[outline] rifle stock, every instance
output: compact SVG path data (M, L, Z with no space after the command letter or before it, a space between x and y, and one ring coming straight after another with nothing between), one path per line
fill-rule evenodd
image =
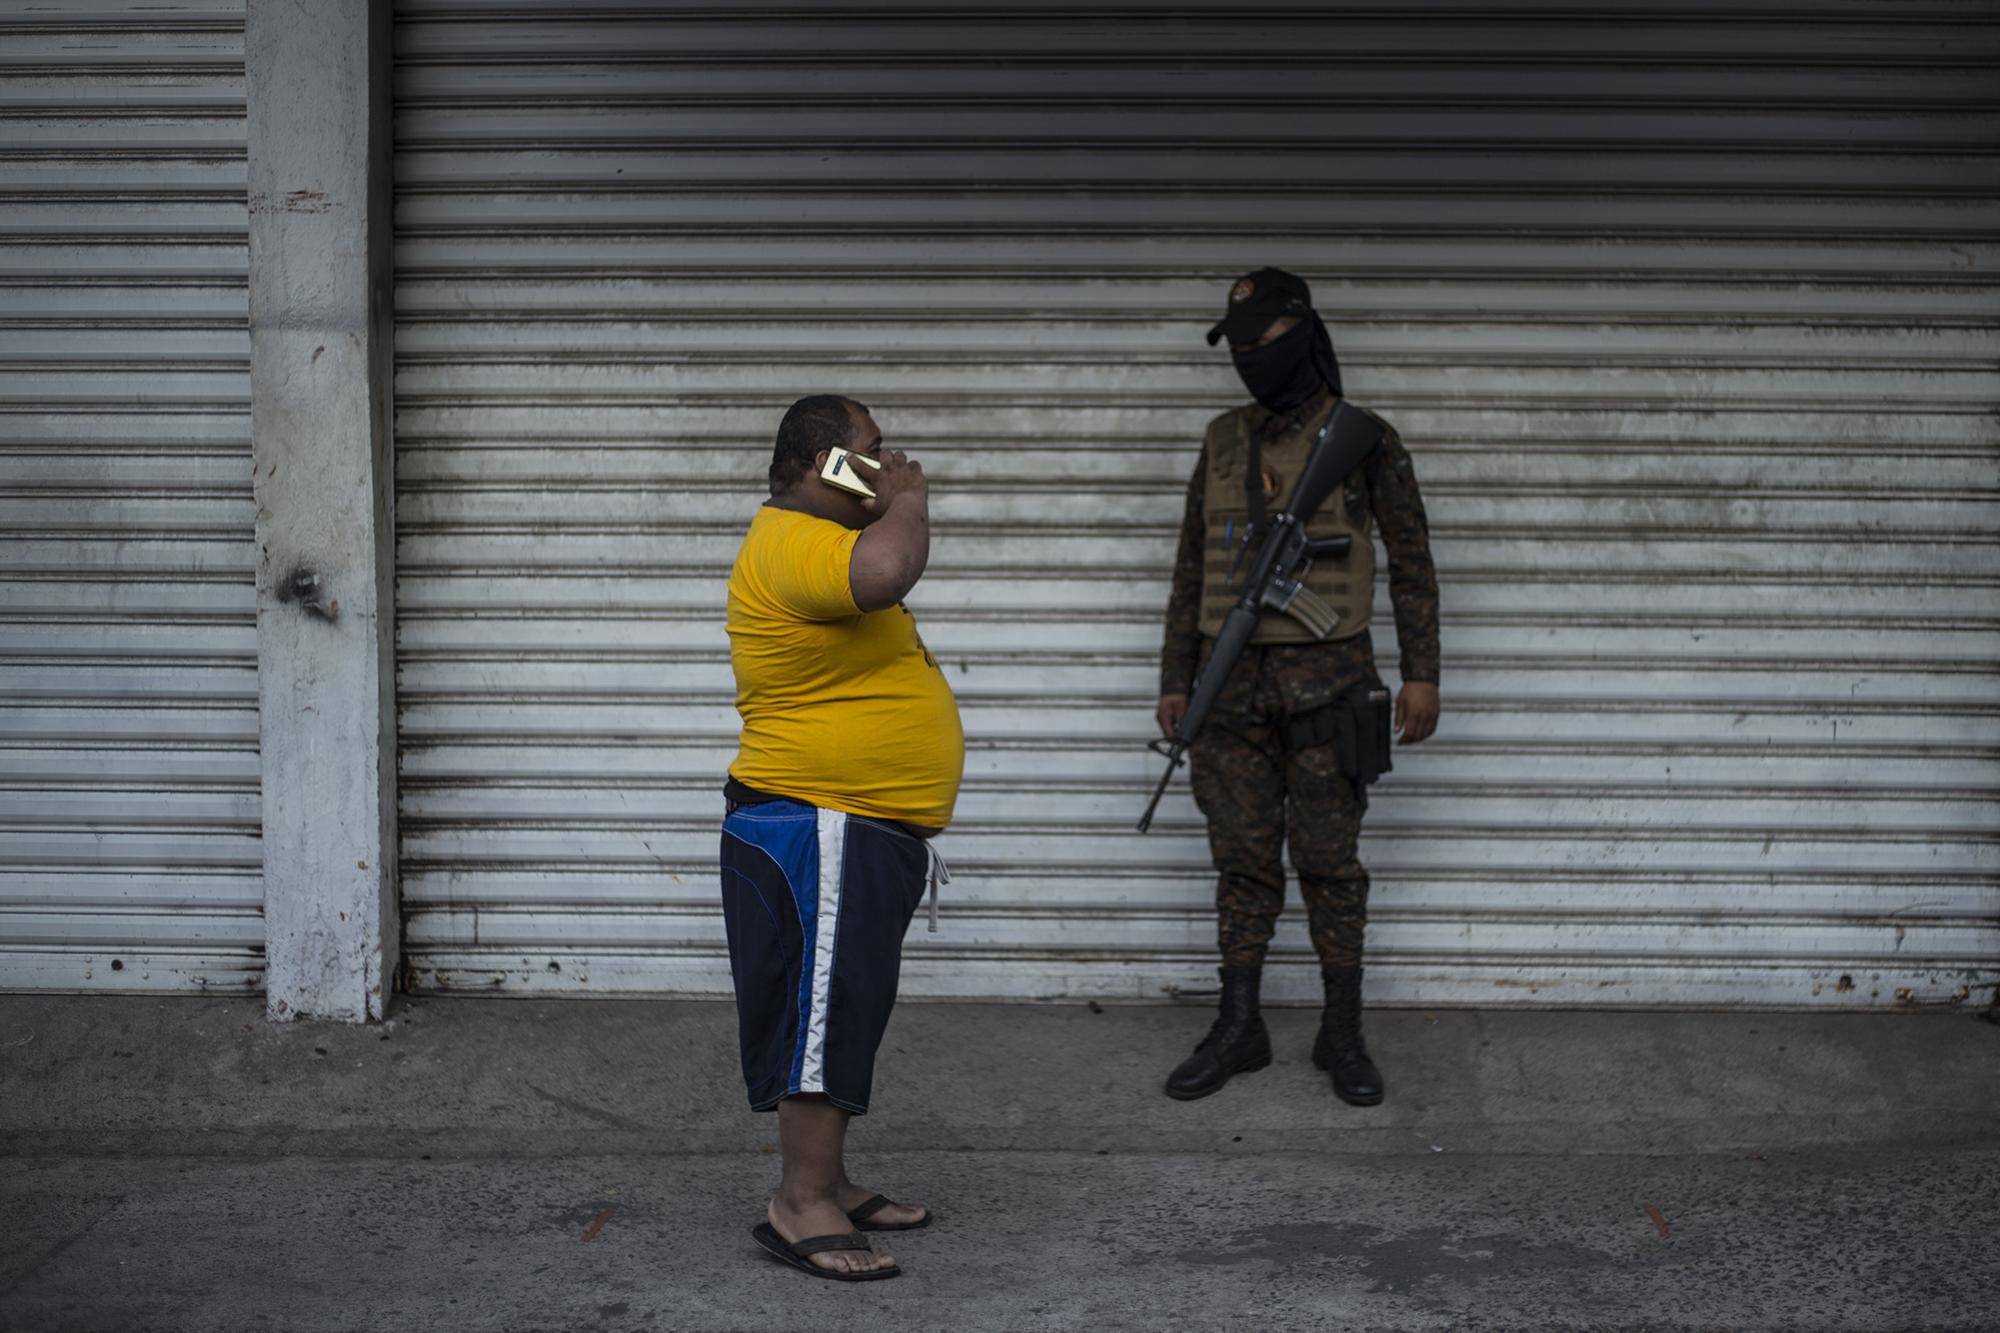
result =
M1368 456L1380 442L1380 432L1375 420L1343 399L1336 404L1293 490L1285 510L1303 522L1310 521L1325 501Z

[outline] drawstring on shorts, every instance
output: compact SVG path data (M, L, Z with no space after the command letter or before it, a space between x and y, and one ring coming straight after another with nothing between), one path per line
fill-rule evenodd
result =
M924 845L929 856L928 886L929 906L929 917L927 933L939 933L939 884L951 882L951 875L944 860L933 844L927 841Z

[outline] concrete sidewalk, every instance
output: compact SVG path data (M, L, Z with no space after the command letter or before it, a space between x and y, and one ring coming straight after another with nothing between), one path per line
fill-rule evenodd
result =
M1170 1103L1156 1087L1208 1021L1190 1009L903 1005L878 1069L876 1112L855 1127L853 1163L859 1181L936 1207L936 1227L892 1240L906 1277L861 1288L814 1281L767 1260L747 1237L775 1175L771 1121L743 1109L729 1007L701 1002L424 1000L400 1004L390 1028L272 1027L253 1001L0 997L0 1330L543 1329L2000 1329L1992 1202L2000 1193L2000 1028L1965 1014L1854 1016L1393 1011L1371 1015L1371 1039L1390 1084L1388 1104L1365 1112L1336 1103L1307 1059L1313 1014L1274 1013L1278 1063L1199 1104Z

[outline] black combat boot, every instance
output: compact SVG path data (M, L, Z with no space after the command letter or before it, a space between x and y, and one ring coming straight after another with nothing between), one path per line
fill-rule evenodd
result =
M1180 1100L1195 1100L1220 1090L1233 1075L1263 1069L1272 1062L1270 1040L1259 1008L1260 969L1223 968L1220 972L1222 987L1217 1020L1192 1054L1171 1073L1164 1088L1168 1096Z
M1315 1066L1330 1073L1335 1094L1350 1105L1373 1106L1383 1102L1384 1090L1380 1072L1367 1053L1361 1031L1361 1010L1362 966L1323 968L1325 1007L1313 1054Z

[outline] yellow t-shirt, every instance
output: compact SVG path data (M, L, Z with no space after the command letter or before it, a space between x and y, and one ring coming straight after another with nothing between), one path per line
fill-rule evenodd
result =
M941 828L951 819L964 766L963 734L954 695L904 606L863 614L853 600L848 569L859 531L807 514L765 506L758 510L729 578L727 622L742 728L739 755L728 770L737 780L757 790L855 814Z

